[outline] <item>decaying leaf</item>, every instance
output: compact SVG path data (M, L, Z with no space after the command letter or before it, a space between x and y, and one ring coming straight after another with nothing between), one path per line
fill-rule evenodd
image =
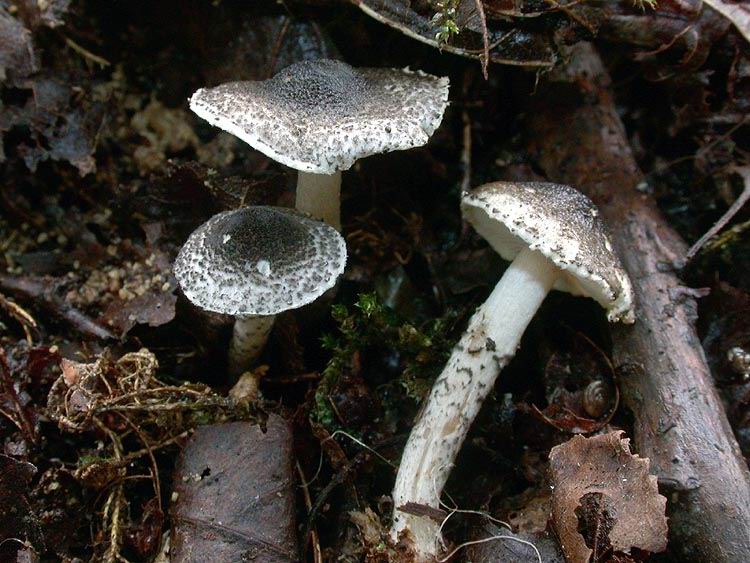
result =
M460 32L452 37L449 42L442 43L438 41L437 36L440 30L436 22L429 16L417 12L407 0L350 0L359 6L366 14L414 39L445 51L467 57L482 59L487 48L490 62L529 67L548 68L553 66L556 58L549 36L541 33L531 33L514 26L483 33L486 29L476 2L471 0L462 0L457 3L455 22Z
M613 549L609 537L615 522L617 511L611 499L602 493L586 493L581 499L580 505L576 508L575 513L578 519L578 531L584 538L585 544L593 551L588 561L599 562L615 560L619 563L626 563L631 560L626 556L618 555L613 558Z
M62 17L68 9L71 0L19 1L10 8L4 3L0 4L0 83L15 90L15 95L9 98L10 103L0 104L0 163L6 159L2 144L2 135L14 128L28 131L28 140L17 147L17 152L32 172L36 171L38 163L46 160L65 161L77 168L81 176L95 172L96 166L93 155L104 112L103 104L92 102L90 97L81 95L80 79L71 79L63 73L41 73L40 51L35 44L35 29L46 27L53 28L63 25Z
M270 563L298 561L294 515L294 481L292 475L292 435L288 425L280 416L270 415L265 433L258 425L241 422L205 426L198 428L183 453L175 478L176 501L172 509L171 562L211 561L262 561Z
M4 132L16 127L29 127L31 144L20 144L17 150L29 169L34 172L40 162L50 159L58 161L67 161L77 168L81 176L94 172L96 167L93 155L95 148L97 134L102 122L104 109L102 104L92 104L84 109L76 98L72 87L60 80L44 78L38 78L18 84L20 90L28 90L29 98L23 106L7 106L0 113L0 132ZM0 161L4 160L5 155L0 151Z
M626 556L634 548L652 553L665 551L667 542L667 521L665 516L666 498L658 493L657 478L649 473L649 460L630 453L629 440L622 438L622 430L589 438L577 436L550 451L550 465L553 488L552 499L552 522L568 562L602 561L613 555Z
M19 80L27 77L39 70L39 57L34 45L31 32L39 27L48 27L53 28L62 24L62 17L69 8L70 0L46 0L42 1L28 0L15 0L11 7L7 1L0 4L0 82L7 81L15 85Z
M105 323L116 330L121 338L137 324L146 324L151 327L156 327L166 324L174 318L177 299L174 293L162 291L151 291L125 302L119 301L112 302L104 314Z

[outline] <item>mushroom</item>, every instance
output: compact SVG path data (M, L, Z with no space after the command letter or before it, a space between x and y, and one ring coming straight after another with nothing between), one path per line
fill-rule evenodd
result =
M340 231L340 195L341 171L349 169L357 159L373 154L405 149L424 145L440 123L447 104L449 80L407 69L353 68L342 61L321 59L292 64L268 80L232 82L196 91L190 99L190 108L198 115L214 125L236 136L271 158L298 171L296 208L324 221Z
M174 266L174 273L185 296L194 304L206 310L236 316L229 354L229 370L231 375L238 376L252 364L264 346L276 315L286 310L295 309L312 302L335 284L346 264L346 246L342 236L331 227L291 209L257 205L219 213L196 229L178 253Z
M581 193L569 186L537 182L521 183L497 182L482 186L462 195L462 210L465 218L496 252L511 263L486 301L476 310L444 369L437 379L412 431L403 453L393 493L394 519L391 534L395 541L401 537L410 542L418 559L430 560L438 551L438 542L442 542L437 521L415 512L416 505L439 509L440 496L457 454L475 417L500 372L514 355L527 326L549 291L555 289L593 298L605 308L610 321L634 322L631 283L612 247L606 230L593 203Z

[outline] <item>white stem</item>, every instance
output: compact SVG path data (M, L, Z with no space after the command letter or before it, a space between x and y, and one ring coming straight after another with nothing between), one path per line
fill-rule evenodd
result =
M228 354L228 369L230 376L237 378L249 369L264 347L276 316L269 315L267 316L257 316L237 317L234 324L233 335Z
M425 516L418 516L399 511L399 507L412 503L439 509L441 493L457 455L472 423L501 370L514 355L527 326L559 275L558 268L538 251L527 249L517 255L484 304L479 307L470 320L466 331L454 349L443 371L437 379L412 431L403 453L393 492L394 518L391 534L396 541L403 532L407 532L405 539L411 543L418 560L429 561L439 553L439 523Z
M340 212L340 200L341 172L338 171L331 175L315 174L299 171L298 175L295 208L325 222L337 230L341 231Z

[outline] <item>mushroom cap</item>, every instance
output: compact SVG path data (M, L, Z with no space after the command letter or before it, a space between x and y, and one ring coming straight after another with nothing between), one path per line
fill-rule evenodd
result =
M338 60L320 59L299 62L287 67L268 80L232 82L196 91L190 99L190 108L198 115L217 127L231 133L278 162L297 170L319 174L329 174L350 168L356 160L365 156L424 145L439 125L448 102L449 79L437 77L408 69L354 68Z
M630 280L613 248L606 228L595 205L584 195L570 186L543 182L493 182L463 194L461 207L464 217L474 228L503 258L510 261L526 246L542 253L564 272L554 284L554 289L593 298L606 309L610 321L634 322L633 294Z
M341 235L334 228L291 209L267 206L257 206L238 209L217 214L195 230L181 249L174 264L174 273L186 297L194 304L209 311L239 316L272 315L310 303L335 284L346 264L346 245Z

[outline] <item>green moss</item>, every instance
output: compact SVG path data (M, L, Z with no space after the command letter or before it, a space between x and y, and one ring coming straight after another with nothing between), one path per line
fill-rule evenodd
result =
M114 460L114 458L102 455L90 454L86 454L79 456L77 462L77 466L80 468L96 463L105 463Z
M370 350L385 350L391 352L399 359L400 376L385 385L399 387L407 396L416 401L421 400L427 393L433 380L446 361L452 344L447 338L447 333L456 315L451 313L444 317L427 321L421 324L401 318L396 312L382 304L374 293L361 294L351 310L343 305L335 305L332 309L333 318L338 324L338 333L325 335L322 340L323 347L330 351L331 357L322 375L321 381L316 391L312 419L330 429L337 428L335 416L330 404L329 395L344 372L351 367L354 354Z
M457 12L458 0L433 0L432 4L435 9L435 13L432 18L431 22L437 29L435 36L436 41L441 46L449 42L452 37L460 32L460 30L455 20Z

